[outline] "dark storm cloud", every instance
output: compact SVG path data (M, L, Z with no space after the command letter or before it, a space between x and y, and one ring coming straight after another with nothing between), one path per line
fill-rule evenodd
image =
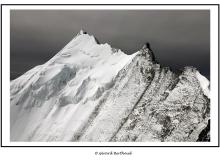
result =
M140 49L145 42L149 41L154 51L156 57L162 65L178 69L187 65L191 65L196 67L205 75L209 78L210 70L210 32L209 23L210 19L208 10L133 10L126 11L118 10L11 10L11 74L12 78L23 73L33 67L47 61L68 43L77 33L81 28L98 38L101 43L109 43L114 47L119 48L128 54L130 54Z

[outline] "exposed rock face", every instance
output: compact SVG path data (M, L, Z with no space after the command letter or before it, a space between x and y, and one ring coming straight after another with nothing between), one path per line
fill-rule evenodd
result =
M141 51L142 53L142 55L146 56L147 59L151 58L150 59L150 60L156 63L157 63L155 56L151 48L149 43L147 42L143 47Z
M206 141L209 131L210 107L209 90L207 90L208 81L193 67L185 67L182 73L178 75L172 72L169 68L165 68L156 63L152 50L145 46L139 51L130 56L125 54L120 50L112 48L106 44L99 44L95 38L81 31L71 42L54 57L45 64L36 67L15 80L11 82L11 141L100 141L104 142L115 141L157 141L161 142L168 141L174 142L191 141Z
M114 137L113 141L183 141L196 141L198 138L198 133L200 133L202 128L207 125L209 117L209 101L203 94L200 87L200 84L197 82L195 74L196 71L192 68L188 68L178 77L174 76L176 75L164 68L156 69L154 67L154 77L149 84L146 84L146 89L142 92L141 96L138 101L135 105L132 111L126 119L126 122L122 126L119 131Z

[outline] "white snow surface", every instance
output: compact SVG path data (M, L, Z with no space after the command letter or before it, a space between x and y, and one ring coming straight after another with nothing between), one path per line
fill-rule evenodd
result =
M106 44L97 44L97 43L94 37L80 31L80 33L75 37L58 53L50 60L41 66L37 66L11 82L11 141L70 141L73 137L72 133L77 132L83 124L87 123L96 106L100 103L99 101L104 97L114 84L115 78L121 69L130 63L131 61L137 54L127 55L120 50L112 49L110 45Z
M210 83L208 79L199 73L199 71L197 71L196 74L197 78L204 93L204 95L206 95L209 99L210 97L210 91L209 87Z

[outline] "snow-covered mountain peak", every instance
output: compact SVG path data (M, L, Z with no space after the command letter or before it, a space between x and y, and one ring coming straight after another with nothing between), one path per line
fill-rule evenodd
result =
M44 64L37 66L11 82L11 101L10 120L11 132L10 136L12 141L196 141L201 131L206 127L209 117L209 96L204 96L209 90L207 80L197 72L196 68L186 67L179 76L167 68L162 67L156 61L152 50L147 42L142 49L131 55L127 55L120 50L112 47L108 44L100 44L95 37L86 33L82 30L59 52L51 59Z
M98 44L93 36L83 33L85 31L79 31L84 34L79 34L75 37L58 53L54 57L44 64L40 66L34 68L22 76L11 82L11 95L13 98L14 93L23 92L22 95L30 92L34 92L38 89L37 93L33 93L36 95L35 100L32 105L35 105L36 99L42 102L44 98L48 99L52 95L57 93L66 83L71 83L66 87L73 90L78 90L79 92L89 86L91 87L87 95L83 95L84 100L89 97L95 94L98 89L103 88L108 88L108 86L112 84L119 71L124 67L129 64L136 55L136 54L131 55L127 55L120 50L114 49L110 45L106 44ZM20 104L24 108L28 107L28 104L21 104L17 100L16 104ZM26 78L28 79L28 83L23 83ZM73 93L77 96L79 93ZM72 100L78 103L78 100ZM46 95L42 98L41 95Z

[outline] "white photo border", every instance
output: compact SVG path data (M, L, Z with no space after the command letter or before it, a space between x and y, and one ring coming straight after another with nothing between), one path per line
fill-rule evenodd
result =
M131 4L132 5L125 4L119 5L121 4L95 4L97 5L87 4L89 5L84 4L78 5L80 4L64 4L66 5L58 4L2 4L1 7L1 26L2 24L1 31L2 35L1 40L1 66L1 76L2 80L1 101L1 147L21 147L25 146L34 147L61 147L59 146L68 147L136 147L203 147L219 147L219 79L219 11L219 4L195 4L197 5L189 4L168 4L170 5L162 4L153 5ZM25 9L32 10L54 10L58 9L69 10L89 10L87 9L96 10L110 10L114 9L119 10L210 10L210 61L211 69L210 73L211 87L211 133L211 142L143 142L10 142L10 9L25 10Z

